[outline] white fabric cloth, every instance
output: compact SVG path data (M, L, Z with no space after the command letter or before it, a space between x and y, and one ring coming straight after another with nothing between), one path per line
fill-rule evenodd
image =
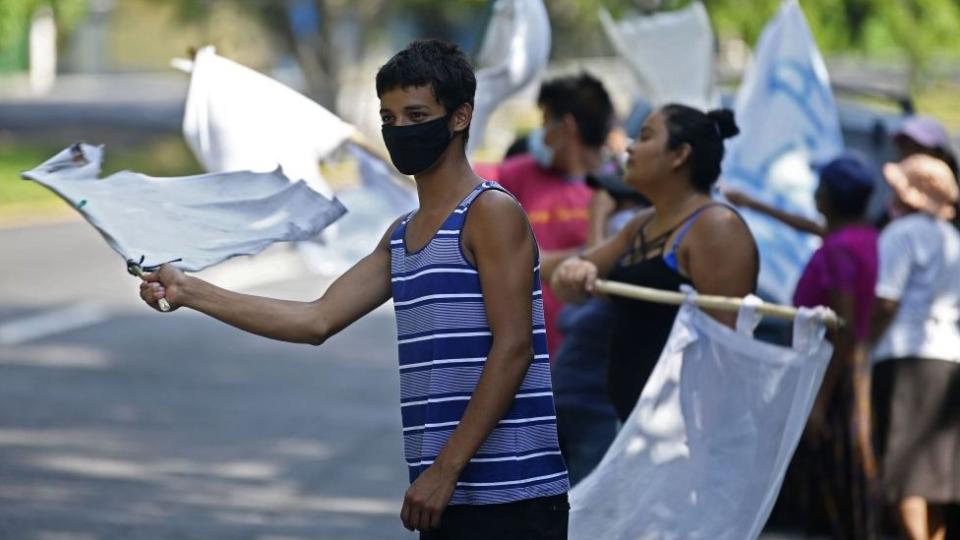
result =
M551 30L548 13L542 0L497 0L493 7L494 13L485 35L478 58L477 85L473 116L467 150L468 154L483 143L485 132L491 116L502 102L534 80L545 68L549 57L551 44Z
M206 170L212 172L247 170L262 172L273 171L279 164L287 176L295 180L304 180L315 190L329 198L333 192L319 172L319 161L328 155L356 132L355 128L313 101L288 87L249 68L217 55L212 45L198 50L194 60L183 122L183 133L187 143Z
M340 201L328 199L310 188L304 181L291 182L279 169L268 173L239 172L170 178L156 178L125 170L99 180L104 148L85 144L77 144L59 153L34 169L23 173L23 177L37 182L56 192L98 229L112 248L127 260L141 261L144 269L175 260L175 265L184 270L197 271L234 256L256 254L274 242L310 239L346 212Z
M818 180L810 164L826 163L843 150L839 120L826 68L797 0L787 0L762 33L756 52L755 61L748 70L738 92L734 108L741 133L727 142L721 180L779 208L817 218L813 195ZM761 259L759 289L765 295L781 303L789 303L801 271L818 244L817 240L760 213L744 209L743 214L757 241Z
M713 70L714 64L714 37L708 14L702 3L697 1L680 10L645 16L639 15L617 21L603 8L599 14L602 26L615 51L626 63L639 83L640 95L656 107L673 101L702 109L712 108L717 102L714 86Z
M760 342L751 337L756 324L755 301L747 301L738 318L738 331L726 328L688 302L680 310L667 343L635 407L598 467L571 491L570 540L751 540L757 538L771 511L788 464L801 435L832 352L819 312L803 309L794 324L794 343L792 349Z
M899 305L893 321L873 351L874 358L880 361L894 358L917 357L960 362L960 238L960 234L950 223L917 213L894 220L881 233L878 247L879 263L876 295L880 298L898 301Z
M338 231L337 237L324 244L300 244L301 254L305 250L310 250L306 260L315 271L330 275L340 274L372 251L393 221L418 207L417 193L396 178L386 164L363 149L349 143L345 147L357 160L362 184L355 188L338 191L337 197L350 211L337 223Z
M319 242L299 242L297 248L308 268L317 273L334 274L342 272L369 252L395 217L416 207L417 199L412 184L397 177L397 173L383 162L349 141L356 129L313 101L269 77L217 55L212 47L205 47L197 53L194 63L182 68L192 73L182 130L188 144L206 170L213 173L240 170L273 171L279 163L287 177L304 179L317 192L330 198L332 190L319 172L319 162L340 147L345 147L357 160L362 187L341 193L341 200L351 211L342 221L325 230Z

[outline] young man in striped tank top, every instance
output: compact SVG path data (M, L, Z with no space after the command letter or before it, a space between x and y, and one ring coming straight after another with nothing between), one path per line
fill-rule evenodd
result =
M401 520L408 529L421 531L422 539L566 539L568 478L557 442L536 242L524 212L509 193L475 175L464 152L472 115L476 81L470 64L456 46L437 41L417 41L393 57L376 75L384 140L398 171L415 176L421 208L396 220L373 251L334 282L320 299L312 302L283 301L229 292L165 265L141 284L141 297L154 308L162 297L175 307L186 306L244 330L274 339L318 345L391 298L397 315L404 449L411 482L403 502Z

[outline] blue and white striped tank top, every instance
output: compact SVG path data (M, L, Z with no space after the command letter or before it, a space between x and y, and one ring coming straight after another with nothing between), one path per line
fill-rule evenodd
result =
M398 332L401 403L405 455L411 483L433 463L460 421L479 380L492 344L478 271L463 255L460 236L470 204L485 190L504 190L492 181L478 185L449 216L426 246L417 252L408 252L404 240L409 214L394 231L390 241L392 285ZM567 472L557 442L555 413L546 340L538 261L532 290L534 359L510 408L462 472L450 505L495 504L561 494L568 490Z

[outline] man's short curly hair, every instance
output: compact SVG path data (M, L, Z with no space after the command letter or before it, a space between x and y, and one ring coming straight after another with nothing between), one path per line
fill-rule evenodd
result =
M464 54L456 45L443 41L430 39L414 41L404 49L396 54L380 68L376 76L376 88L378 97L393 89L423 86L429 85L437 101L450 113L466 102L473 107L476 88L476 80L473 68Z

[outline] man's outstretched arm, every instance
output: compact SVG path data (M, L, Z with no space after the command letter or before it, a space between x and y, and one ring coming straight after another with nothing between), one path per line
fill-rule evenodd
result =
M140 290L141 297L155 309L160 298L166 298L173 308L184 306L199 311L242 330L277 340L318 345L389 299L391 295L389 239L396 223L388 229L375 250L334 281L321 298L311 302L287 301L238 293L221 288L167 265L146 276Z

